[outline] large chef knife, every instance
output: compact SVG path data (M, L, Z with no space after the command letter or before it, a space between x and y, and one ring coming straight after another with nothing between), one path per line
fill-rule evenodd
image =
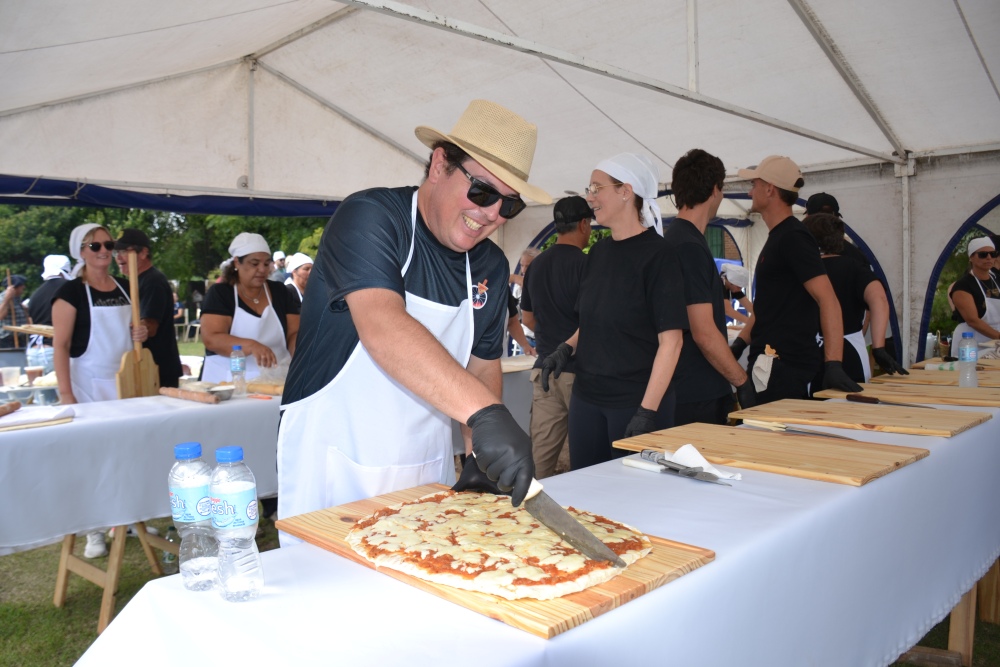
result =
M537 480L532 479L524 504L526 510L537 520L589 558L596 560L605 560L620 568L625 568L627 564L597 537L593 534L542 490L542 486Z
M857 439L846 436L796 427L789 426L783 423L775 422L771 422L749 419L743 419L743 425L752 428L780 433L821 437L854 441Z
M849 401L870 404L881 404L895 406L934 409L938 409L933 406L891 401L868 395L856 393L848 393L845 398Z
M662 467L661 472L670 473L680 476L707 482L728 486L732 486L731 484L721 481L719 476L710 472L704 471L702 467L691 467L678 464L666 458L662 451L656 450L645 449L640 453L641 458L647 460L657 463Z

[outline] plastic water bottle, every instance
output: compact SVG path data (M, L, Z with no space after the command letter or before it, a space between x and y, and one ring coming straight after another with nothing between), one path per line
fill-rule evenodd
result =
M178 563L185 587L190 590L200 591L209 590L215 585L218 568L218 546L212 527L212 508L210 494L212 467L202 459L201 443L189 442L176 445L174 451L176 461L168 476L168 483L173 521L180 538Z
M250 600L258 597L264 584L259 554L255 541L258 518L255 478L243 461L243 448L238 446L229 446L216 449L217 465L212 474L210 492L212 503L212 524L219 543L219 574L220 592L225 599L233 602Z
M161 560L161 569L165 575L172 575L178 573L178 557L170 551L164 549ZM169 526L165 539L175 545L179 545L181 540L175 527Z
M978 382L976 366L978 359L978 345L972 332L963 332L958 350L959 363L959 387L978 387Z
M246 372L246 359L241 345L233 345L230 360L230 367L234 389L233 397L244 397L247 395Z

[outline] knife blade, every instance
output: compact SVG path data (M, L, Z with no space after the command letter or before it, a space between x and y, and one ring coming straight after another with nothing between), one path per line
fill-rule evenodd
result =
M543 491L542 485L536 480L532 479L524 505L526 510L537 520L589 558L596 560L605 560L611 562L615 567L624 568L628 565L596 536L584 527L581 523Z
M849 401L870 404L881 404L895 406L932 409L938 409L933 406L916 404L890 401L876 397L855 393L848 393L845 398Z
M800 428L794 428L782 423L760 421L751 419L744 419L742 424L755 428L774 432L830 438L847 440L857 442L856 439L846 436Z
M661 473L671 473L685 477L727 486L733 486L730 484L722 481L718 475L704 470L700 467L690 467L681 465L667 459L664 455L662 451L646 449L641 452L641 458L658 463L661 467Z

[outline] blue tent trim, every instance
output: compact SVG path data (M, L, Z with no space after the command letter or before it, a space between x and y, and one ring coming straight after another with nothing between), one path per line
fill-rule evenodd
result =
M21 206L37 205L54 206L82 206L152 210L192 214L216 214L250 216L291 217L330 217L339 205L338 201L328 200L278 199L213 195L201 195L189 196L133 192L67 180L35 178L0 174L0 203Z

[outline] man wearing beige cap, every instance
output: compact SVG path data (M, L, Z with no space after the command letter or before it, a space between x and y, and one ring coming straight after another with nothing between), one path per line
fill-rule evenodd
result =
M862 390L842 369L843 329L840 306L824 268L815 240L802 223L792 215L792 207L804 182L798 167L790 158L775 155L766 157L756 168L738 170L739 176L750 181L751 211L760 214L769 230L768 239L759 255L755 271L754 322L746 326L731 347L737 359L749 343L748 367L754 378L760 404L787 398L808 398L810 381L823 369L823 387L857 392ZM821 332L825 343L821 350L816 335ZM766 347L772 348L777 356L765 354Z
M536 127L505 108L488 101L473 100L449 134L421 125L414 132L432 152L420 187L376 188L354 194L341 203L324 231L304 298L298 344L285 385L278 443L279 517L286 517L430 482L455 483L451 438L451 419L467 425L473 454L459 484L467 486L470 476L493 480L520 505L534 472L530 440L500 401L502 341L507 319L507 282L510 270L503 252L487 237L525 208L522 196L547 205L552 198L527 181L536 145Z

